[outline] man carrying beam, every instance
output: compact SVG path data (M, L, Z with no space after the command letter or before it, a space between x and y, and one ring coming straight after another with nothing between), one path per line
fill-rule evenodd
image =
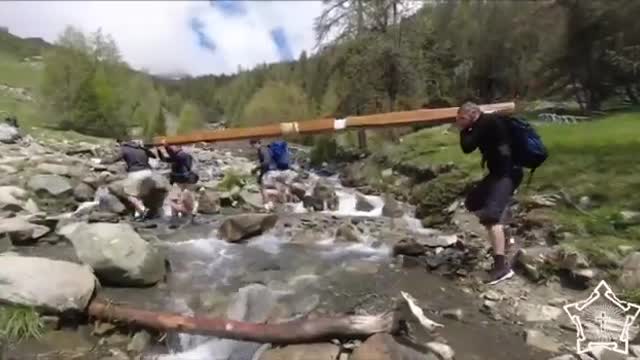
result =
M513 194L520 184L523 177L522 167L518 166L513 156L512 149L512 140L509 125L510 118L502 115L483 113L477 105L469 102L462 105L458 110L455 126L460 130L460 143L463 153L468 154L479 148L482 155L482 166L486 165L489 172L472 190L466 198L465 205L468 210L475 213L487 230L489 239L492 245L494 262L487 283L494 284L510 278L514 275L509 263L505 258L506 237L503 226Z

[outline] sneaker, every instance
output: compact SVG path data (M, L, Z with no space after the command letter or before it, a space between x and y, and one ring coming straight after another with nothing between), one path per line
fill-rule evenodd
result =
M514 271L508 266L506 266L501 269L492 269L489 274L489 278L484 282L488 285L494 285L511 278L514 276Z

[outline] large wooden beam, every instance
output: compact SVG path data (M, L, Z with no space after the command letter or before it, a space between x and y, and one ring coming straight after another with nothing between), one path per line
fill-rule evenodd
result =
M190 134L162 137L154 137L152 145L160 145L164 139L169 144L185 144L203 142L214 142L275 137L298 134L311 134L342 131L356 129L404 126L421 123L437 125L438 124L451 123L455 119L458 107L449 107L451 108L427 109L349 117L342 119L327 118L294 122L279 123L255 127L243 128L231 128L216 130L200 131ZM486 112L504 112L509 113L515 111L515 102L481 105L481 109Z
M171 331L245 341L282 344L301 343L329 340L335 338L345 339L366 337L373 334L383 332L392 332L397 330L397 323L392 312L377 316L357 316L349 315L327 318L304 319L281 323L267 324L242 322L227 319L202 316L191 316L172 313L152 311L121 306L94 299L88 307L88 313L92 317L106 321L113 321L136 325L161 331Z

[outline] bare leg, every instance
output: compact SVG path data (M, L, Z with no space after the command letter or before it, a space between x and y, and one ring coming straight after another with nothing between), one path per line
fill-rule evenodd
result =
M505 256L505 238L503 226L499 224L495 224L497 225L487 226L488 236L492 246L494 255L500 255Z
M146 208L143 202L138 198L133 196L129 196L128 199L128 200L134 207L138 213L143 214L146 210Z

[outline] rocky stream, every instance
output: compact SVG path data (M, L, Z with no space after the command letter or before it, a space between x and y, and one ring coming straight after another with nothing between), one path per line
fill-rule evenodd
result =
M455 204L448 208L456 228L426 229L414 215L414 207L378 193L367 195L341 185L340 176L301 169L297 186L299 201L279 207L272 213L263 212L257 186L251 182L220 189L229 171L246 179L253 165L251 150L241 143L191 147L201 176L200 213L196 222L171 226L162 215L162 200L171 190L163 176L168 167L154 162L157 172L155 201L159 217L142 223L131 222L117 184L124 177L123 164L104 166L95 161L112 153L116 148L79 143L40 143L28 138L0 145L0 301L40 309L45 330L40 338L3 342L0 359L50 359L279 360L353 360L438 359L443 360L580 359L626 359L610 352L575 356L576 331L561 305L587 297L586 287L566 287L557 282L535 283L529 280L542 270L541 259L552 250L544 244L529 246L519 254L520 276L491 288L479 281L489 259L481 228L471 215ZM343 314L378 314L395 309L403 318L399 334L381 334L359 339L334 339L320 343L277 346L172 332L163 333L130 325L102 322L82 316L82 311L95 294L113 303L143 309L223 317L255 323L276 323L296 319ZM444 326L429 330L422 326L402 298L401 291L413 296L428 318ZM592 281L585 268L575 261L565 268Z

